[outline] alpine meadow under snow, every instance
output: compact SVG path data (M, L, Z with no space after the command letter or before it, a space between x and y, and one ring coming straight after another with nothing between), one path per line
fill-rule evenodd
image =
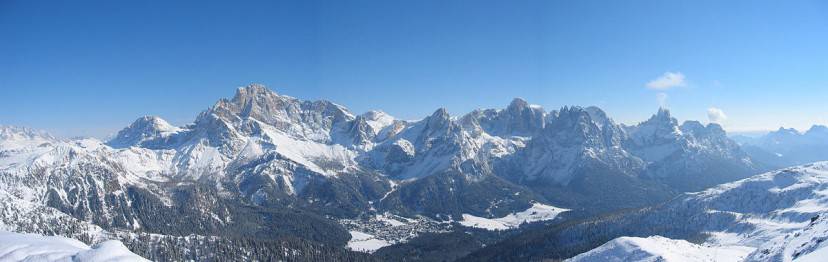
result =
M764 161L761 151L789 155L803 161L827 160L814 153L800 157L794 153L798 147L820 152L819 128L789 142L761 142L731 139L719 124L676 120L667 109L659 109L651 118L632 126L617 123L598 107L567 106L551 112L517 97L503 109L479 109L457 117L440 108L419 121L400 120L378 110L357 114L334 102L300 100L255 84L238 89L232 98L219 100L189 124L177 127L154 115L139 118L105 142L93 138L63 139L22 127L0 127L0 231L0 260L104 261L111 260L203 261L512 261L554 259L584 261L804 261L822 253L828 227L828 163L820 162L779 169L779 163L801 163L791 160Z

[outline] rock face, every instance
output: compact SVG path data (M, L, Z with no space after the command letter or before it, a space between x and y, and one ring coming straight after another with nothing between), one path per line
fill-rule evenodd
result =
M643 169L644 163L639 159L626 152L622 146L622 142L627 139L626 134L597 108L586 109L577 107L565 107L549 120L546 128L529 142L526 148L520 152L520 158L514 160L526 167L524 171L527 180L551 180L562 185L566 185L573 179L579 168L584 168L591 165L603 165L602 169L615 170L633 176Z
M508 106L505 110L496 110L492 109L475 111L466 116L471 120L476 121L483 130L490 135L504 137L520 136L525 137L531 137L545 126L545 117L546 113L541 107L532 105L520 98L515 98Z
M479 110L454 118L444 108L419 121L401 121L377 110L356 116L344 107L328 101L307 101L280 95L258 84L239 88L232 99L221 99L187 126L175 127L158 117L141 117L105 143L93 139L61 140L23 128L0 128L0 189L17 200L56 210L73 219L97 225L107 232L142 232L165 235L185 242L190 235L246 236L268 242L291 235L323 246L343 246L350 234L329 218L353 218L376 212L388 212L406 216L422 215L440 220L460 220L462 213L484 218L503 217L541 202L583 212L597 212L647 205L668 199L678 191L702 188L743 177L758 169L718 125L687 122L681 126L665 109L637 126L618 125L597 107L567 107L551 112L516 98L503 110ZM148 252L159 247L146 247Z

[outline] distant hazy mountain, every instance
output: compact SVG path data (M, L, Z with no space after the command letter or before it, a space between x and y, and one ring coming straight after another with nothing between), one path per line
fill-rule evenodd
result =
M814 125L810 129L803 133L791 128L789 129L781 128L776 131L770 132L760 137L741 137L735 138L749 155L757 161L769 164L778 167L784 167L820 161L828 160L828 127L820 125Z
M19 232L66 235L92 243L118 238L136 253L155 260L214 259L236 258L265 260L307 258L372 259L368 255L344 250L358 239L362 251L401 242L423 232L442 232L472 224L466 218L494 222L540 206L584 215L649 205L668 200L678 192L697 190L757 174L761 168L717 125L689 121L680 125L664 108L648 120L632 127L617 124L598 107L567 107L550 112L517 98L504 109L484 109L453 118L444 108L418 121L402 121L376 110L358 116L341 105L326 101L307 101L275 93L259 84L239 88L233 98L220 100L188 125L176 127L157 117L140 117L106 143L93 139L64 140L23 128L0 127L0 192L11 204L0 210L0 227Z

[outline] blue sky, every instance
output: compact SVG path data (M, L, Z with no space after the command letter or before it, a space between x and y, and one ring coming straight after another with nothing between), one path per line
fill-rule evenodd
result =
M158 115L175 124L185 124L220 98L232 96L236 87L256 82L264 84L277 92L305 99L325 99L340 103L358 113L377 108L403 119L418 119L443 106L456 116L478 108L505 107L514 96L553 110L565 105L598 105L619 122L632 123L645 120L663 103L681 120L708 120L708 111L730 131L775 129L780 126L806 128L815 122L828 125L828 2L814 1L391 1L129 1L0 1L0 124L22 125L46 130L61 136L107 136L143 115Z

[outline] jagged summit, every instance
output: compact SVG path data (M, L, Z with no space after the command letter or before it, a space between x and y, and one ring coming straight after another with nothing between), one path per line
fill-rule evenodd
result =
M476 110L464 116L462 120L468 124L472 123L491 135L495 136L506 137L518 136L523 137L529 137L541 130L545 124L546 113L542 107L529 104L529 103L521 98L514 98L505 110L488 109L482 110Z
M254 83L247 86L237 88L236 93L233 99L235 100L239 99L243 99L248 97L252 97L264 95L278 95L273 91L261 84Z
M445 108L439 108L427 118L421 120L424 124L423 129L425 136L420 137L417 139L426 139L433 136L442 136L447 135L451 133L455 126L454 122L448 112Z
M429 128L432 129L447 126L449 122L450 124L451 118L446 108L439 108L434 112L427 119Z
M630 128L629 132L634 141L639 145L648 144L661 144L674 143L682 134L678 124L678 120L672 117L669 111L664 108L660 108L657 113L647 120L638 124L637 126Z
M350 228L326 226L385 215L404 216L406 223L423 218L461 222L469 217L492 218L513 216L538 203L594 214L664 202L676 193L743 178L756 170L718 125L689 121L680 126L665 108L637 126L628 127L617 124L599 107L568 106L549 112L518 97L499 109L480 109L455 118L444 107L417 121L398 120L383 111L370 111L356 116L344 107L328 101L309 101L282 95L257 84L238 88L232 98L221 99L186 126L176 127L156 116L139 117L105 145L94 141L15 142L11 148L0 143L0 178L9 185L0 184L0 210L4 210L3 189L38 205L48 205L76 219L129 233L227 236L224 232L258 236L291 236L318 241L335 248L345 246ZM0 127L0 138L35 132ZM37 225L38 217L19 216L22 226ZM310 222L321 230L284 232L293 228L305 228ZM191 243L191 239L180 239L171 244ZM412 238L410 231L394 229Z
M653 116L652 114L651 118L644 122L651 122L670 123L677 123L677 119L673 118L669 109L662 107L660 107L657 112Z
M252 84L245 87L239 87L231 100L222 99L213 109L227 109L243 117L253 117L269 123L271 118L266 114L276 114L276 116L285 116L285 114L300 114L303 110L326 111L330 114L340 113L353 119L353 115L348 109L344 107L326 100L311 101L303 100L288 96L278 94L274 91L260 84Z
M390 174L415 173L413 177L423 177L444 171L439 168L456 168L464 162L473 159L473 165L489 166L492 156L502 157L521 151L532 151L522 157L527 163L541 157L554 160L556 167L549 167L547 163L526 164L525 173L530 176L549 176L569 179L572 169L590 165L597 161L617 169L619 173L633 174L642 171L647 163L658 164L648 172L659 172L659 176L668 175L675 159L690 155L705 155L697 165L712 157L738 158L742 156L725 135L720 126L711 124L706 126L697 121L689 121L680 126L667 109L661 108L650 119L632 127L619 126L599 107L565 106L549 113L521 98L514 98L504 110L488 109L476 110L459 118L453 118L445 108L436 109L430 116L418 121L399 121L381 111L370 111L356 117L342 106L326 101L307 101L281 95L259 84L238 88L233 99L223 99L201 114L193 125L173 136L163 136L176 131L165 127L163 120L152 118L141 119L125 130L120 138L109 142L114 146L149 144L143 141L154 139L153 145L176 143L200 150L201 144L216 148L223 158L219 163L230 161L247 148L255 152L274 147L287 158L308 165L313 170L325 173L323 166L330 166L330 158L341 162L331 166L348 166L356 161L372 167L393 170ZM410 145L405 152L416 152L416 158L388 157L398 145ZM387 162L403 158L405 162ZM319 148L310 151L307 147ZM156 146L150 148L172 148Z
M257 121L277 129L290 136L322 142L327 142L331 140L331 131L337 126L356 118L347 108L325 100L309 101L281 95L259 84L254 84L249 86L237 89L236 95L230 100L221 100L207 111L203 113L196 122L216 122L210 118L214 116L220 120L242 131L247 130L250 121Z
M441 107L434 111L431 115L432 118L446 119L450 119L450 115L447 110L446 108Z
M531 107L530 106L530 105L527 101L522 98L514 98L510 103L508 107L507 106L507 110L520 110Z

